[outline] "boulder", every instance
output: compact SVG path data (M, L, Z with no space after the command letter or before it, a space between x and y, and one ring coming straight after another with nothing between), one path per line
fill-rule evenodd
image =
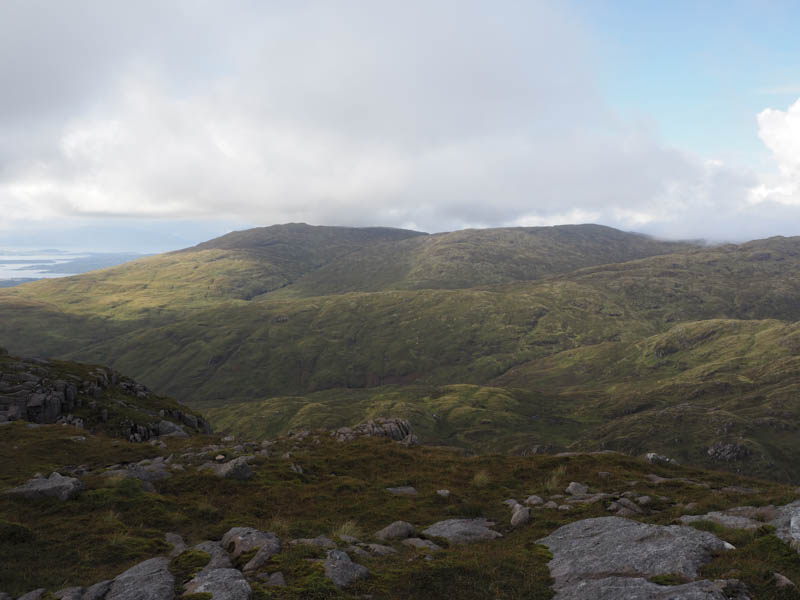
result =
M169 559L164 557L160 557L147 560L132 567L114 579L104 600L173 600L175 595L175 579L168 569Z
M569 494L574 496L587 495L589 488L587 485L577 482L571 482L567 487L565 491Z
M22 485L6 492L8 494L30 499L55 498L61 501L66 501L76 496L83 488L81 481L76 478L63 476L55 471L47 478L34 478Z
M366 547L370 553L376 556L384 556L397 553L397 551L392 547L379 544L372 543L367 545Z
M337 587L345 587L360 579L366 578L369 574L369 570L363 566L352 562L348 554L340 550L332 550L328 552L327 557L323 563L326 577L330 579Z
M215 569L192 579L185 587L187 594L211 594L211 600L249 600L252 594L251 586L239 570L231 568Z
M517 505L514 510L511 519L510 523L512 527L517 527L525 524L530 521L531 513L531 509L528 507L524 507L520 505Z
M494 522L480 518L475 519L451 519L438 522L422 532L429 537L440 537L446 539L451 543L457 544L462 543L468 543L487 540L491 540L503 536L498 532L489 528L494 526Z
M103 600L106 596L113 582L112 580L104 580L89 587L85 590L81 600Z
M281 587L286 586L286 582L284 576L282 572L276 572L269 575L269 576L264 585L271 587Z
M254 528L244 527L234 527L225 534L222 539L221 544L223 548L230 552L234 559L246 552L253 550L279 542L277 537L272 533L263 532Z
M654 452L650 452L645 455L645 460L651 464L662 465L677 465L678 463L673 459L663 455Z
M17 600L39 600L46 592L46 588L40 588L29 592L19 597Z
M577 521L561 527L538 542L548 547L553 554L553 558L549 563L550 573L555 582L554 588L559 592L556 598L637 598L641 596L609 596L572 595L575 590L585 588L592 581L612 577L614 585L629 586L630 582L615 581L617 578L634 579L669 574L692 580L697 577L699 569L713 558L714 554L733 547L710 533L683 526L662 526L642 523L619 517L602 517Z
M540 496L536 495L531 495L523 502L526 504L532 506L536 506L540 505L544 503L544 501Z
M84 587L67 587L59 590L53 593L54 597L59 600L81 600L84 592Z
M399 539L404 539L416 535L416 530L410 523L403 521L395 521L390 525L375 533L375 538L380 540Z

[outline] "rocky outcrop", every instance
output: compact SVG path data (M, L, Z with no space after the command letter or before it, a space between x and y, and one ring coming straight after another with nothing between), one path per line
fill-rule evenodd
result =
M0 361L0 422L20 420L40 424L63 424L91 428L108 422L117 409L133 409L147 415L146 419L135 422L120 416L127 411L121 410L113 429L104 426L105 432L139 443L163 435L187 435L187 426L192 432L211 433L211 427L203 418L178 409L164 409L157 412L145 409L137 400L150 397L151 393L145 386L109 369L99 367L69 370L61 363L51 363L47 360L14 358L3 355Z
M5 492L10 495L31 499L57 498L58 500L66 501L76 496L83 489L83 485L79 479L72 477L67 477L55 472L48 477L35 477L24 484Z
M642 523L619 517L603 517L577 521L564 526L537 542L548 547L554 556L549 565L557 600L616 598L684 598L679 595L668 595L669 588L640 586L642 579L648 579L658 575L673 575L691 581L697 578L699 568L711 560L714 554L733 547L710 533L683 526L662 526ZM700 582L686 589L686 598L726 598L721 590L737 583ZM643 589L640 595L630 594L625 590Z
M242 481L251 479L254 474L253 470L248 463L255 457L251 456L241 456L224 463L206 463L199 468L202 470L209 470L219 477L223 478L240 480Z
M377 418L352 427L342 427L332 432L332 434L338 441L347 441L363 437L386 437L392 440L408 445L415 445L419 443L417 437L413 432L409 421L404 419L386 418Z
M748 447L741 444L718 442L708 448L707 454L713 461L727 462L745 460L751 455L751 451Z

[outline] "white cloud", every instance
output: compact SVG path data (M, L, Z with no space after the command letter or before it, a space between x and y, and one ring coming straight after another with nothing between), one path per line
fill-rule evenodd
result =
M66 25L4 44L28 50L30 71L7 83L16 93L0 100L3 109L16 118L0 122L0 209L4 216L0 229L31 221L133 219L222 219L259 225L290 221L332 224L407 226L432 231L470 226L525 225L592 221L674 237L757 237L776 224L747 212L758 181L753 174L667 148L653 132L614 114L595 88L583 35L565 14L543 4L506 2L491 4L459 1L380 3L353 0L275 4L240 1L227 6L195 2L118 4L83 0L91 19L62 12ZM786 139L783 133L790 113L764 111L761 135L782 166L781 180L768 187L759 211L775 203L780 185L790 185L797 168L797 136ZM157 12L162 25L150 30L147 45L130 32ZM38 5L15 2L17 22L33 22ZM83 73L76 83L63 76L52 83L46 78L61 69ZM0 18L0 38L13 27Z

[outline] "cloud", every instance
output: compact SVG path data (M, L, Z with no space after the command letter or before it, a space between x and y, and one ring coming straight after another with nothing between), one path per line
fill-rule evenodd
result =
M760 183L755 175L667 148L651 129L615 113L596 88L586 37L565 13L549 5L535 3L458 1L377 3L363 1L270 3L232 2L117 3L83 0L74 11L47 3L12 1L0 8L35 33L24 37L8 18L0 18L0 67L11 67L10 55L23 56L7 84L15 92L2 98L0 146L0 229L38 220L44 225L65 221L109 223L109 219L221 220L258 225L297 220L321 224L390 225L437 231L467 227L593 221L675 237L745 237L766 231L767 220L753 218L750 190ZM792 155L780 135L780 115L768 114L761 136L777 156Z

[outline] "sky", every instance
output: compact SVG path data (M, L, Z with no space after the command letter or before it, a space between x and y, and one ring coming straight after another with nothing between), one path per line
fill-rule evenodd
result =
M0 247L78 247L89 250L154 252L190 245L235 229L289 222L332 225L401 227L433 232L475 227L530 226L593 222L663 237L734 241L800 233L800 6L796 1L669 1L407 0L401 3L378 0L136 0L2 0L0 7Z

